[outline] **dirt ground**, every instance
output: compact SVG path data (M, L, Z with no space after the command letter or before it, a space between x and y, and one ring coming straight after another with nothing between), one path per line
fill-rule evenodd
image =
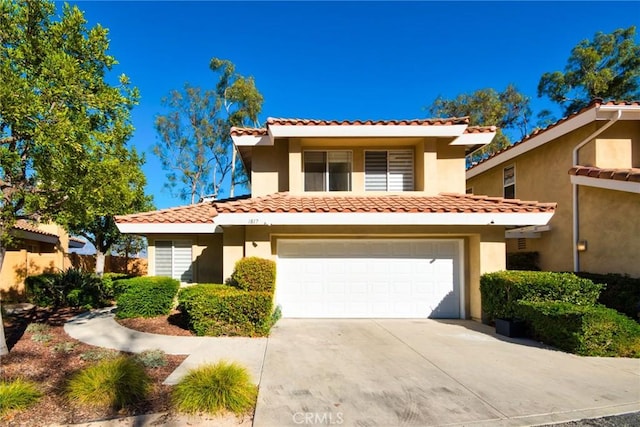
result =
M137 406L121 411L110 409L96 409L76 406L68 402L64 396L65 385L73 373L93 363L104 352L120 353L84 344L69 337L63 330L63 323L79 311L71 309L35 309L29 312L3 316L4 323L10 354L0 358L0 380L11 380L20 377L37 383L43 396L39 403L22 413L10 413L0 420L0 425L13 426L41 426L53 424L63 424L80 423L111 418L168 411L170 402L170 387L161 385L165 378L187 357L167 355L167 365L159 368L146 368L153 381L152 391L146 400ZM166 318L129 321L137 329L154 333L191 334L178 326L169 323ZM30 332L26 327L31 323L37 323L49 325L44 332Z

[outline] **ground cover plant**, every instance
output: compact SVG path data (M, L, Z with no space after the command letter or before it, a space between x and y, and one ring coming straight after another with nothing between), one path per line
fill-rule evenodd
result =
M112 360L122 356L135 357L130 354L90 346L70 338L63 330L64 322L80 311L69 308L57 309L38 308L31 312L4 316L3 319L10 349L10 354L0 358L0 381L9 382L19 379L36 384L41 397L25 411L14 410L0 416L0 426L35 426L40 427L44 425L85 423L94 420L148 413L171 411L170 386L161 385L168 375L184 360L186 356L164 355L167 365L144 369L151 379L149 393L146 398L121 410L110 407L98 407L70 404L65 394L66 387L73 374L105 360ZM46 342L40 342L32 339L35 332L31 330L40 331L45 330L52 338Z
M228 411L240 415L250 412L255 406L257 394L257 386L252 383L247 369L235 363L222 361L215 364L205 365L190 371L175 387L172 394L172 401L178 411L189 413L204 412L212 414L216 414L222 411Z

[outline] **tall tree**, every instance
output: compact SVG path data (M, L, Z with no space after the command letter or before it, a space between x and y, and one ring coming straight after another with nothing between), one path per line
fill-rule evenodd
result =
M626 100L636 99L640 98L640 46L635 42L636 27L620 28L609 34L597 32L592 40L583 40L573 48L567 62L564 72L559 71L543 73L538 85L538 97L546 96L563 107L565 115L578 111L595 98Z
M522 138L528 133L531 117L530 99L518 91L514 84L509 84L504 91L499 92L491 88L481 89L467 94L463 93L452 99L447 99L439 97L428 107L429 113L435 117L461 117L468 116L471 125L486 126L496 126L498 130L494 139L489 145L474 153L474 157L481 157L510 145L510 139L504 131L509 131Z
M129 262L130 258L135 256L147 248L147 241L144 237L128 234L121 234L119 239L114 244L112 247L112 252L121 257L125 258L125 273L129 273Z
M233 196L233 189L236 184L246 184L247 178L239 164L230 136L230 127L256 125L261 110L263 98L257 89L253 78L243 76L235 72L235 65L229 61L213 58L210 64L211 70L219 76L215 90L206 90L186 84L182 91L174 90L162 100L164 106L169 110L166 114L157 116L155 124L159 139L153 150L160 160L164 169L168 171L166 186L171 190L178 189L178 196L193 203L207 194L219 197L226 182L230 183L230 195Z
M130 87L128 78L122 74L117 85L110 85L104 77L117 62L107 53L109 44L106 29L98 25L88 29L83 14L77 7L63 5L61 16L55 17L55 3L45 0L0 1L0 192L0 270L4 259L10 230L17 219L44 220L56 219L79 194L86 194L84 177L88 176L112 148L123 144L131 133L130 108L137 102L137 89ZM98 195L110 186L109 180L92 189Z
M114 221L114 215L125 214L153 209L150 197L145 195L144 190L146 179L140 168L143 162L134 149L128 149L122 145L113 145L110 152L103 153L103 157L93 166L89 174L78 178L81 182L74 198L67 203L64 212L56 219L72 233L83 236L96 247L96 273L100 275L104 274L105 256L110 250L122 237ZM100 188L105 183L109 184L96 193L95 188Z

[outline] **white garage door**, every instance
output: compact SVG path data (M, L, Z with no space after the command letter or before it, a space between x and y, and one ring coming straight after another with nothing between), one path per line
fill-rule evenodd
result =
M331 318L460 318L465 314L461 311L460 258L462 244L460 240L391 240L387 239L367 240L278 240L276 303L281 305L283 317Z

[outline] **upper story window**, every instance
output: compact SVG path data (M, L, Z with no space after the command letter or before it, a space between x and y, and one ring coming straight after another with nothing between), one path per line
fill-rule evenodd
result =
M412 150L386 150L382 151L365 151L365 191L413 191L414 187L414 156Z
M351 191L352 152L348 151L304 151L304 191Z
M516 182L515 175L515 165L511 165L504 168L503 171L503 197L509 199L514 199L515 197Z

